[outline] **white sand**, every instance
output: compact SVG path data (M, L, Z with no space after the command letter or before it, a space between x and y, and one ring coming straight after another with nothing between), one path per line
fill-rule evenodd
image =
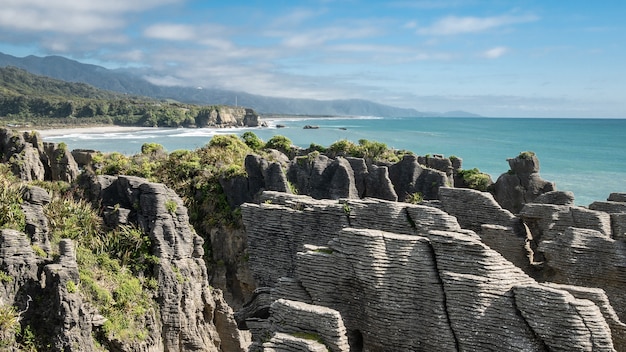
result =
M96 134L101 133L132 132L136 131L149 130L153 128L148 127L122 126L111 126L98 126L94 127L90 126L82 127L67 128L53 129L42 129L40 130L34 129L43 137L59 136L63 135L81 133L92 133Z

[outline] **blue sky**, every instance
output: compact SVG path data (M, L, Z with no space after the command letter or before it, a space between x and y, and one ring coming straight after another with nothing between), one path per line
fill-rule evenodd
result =
M424 111L464 110L487 116L540 117L626 117L626 2L619 0L586 1L572 0L427 0L353 1L349 0L271 1L114 0L100 1L72 0L0 0L0 52L20 57L28 55L58 55L111 68L135 67L156 84L223 88L270 96L322 99L357 98Z

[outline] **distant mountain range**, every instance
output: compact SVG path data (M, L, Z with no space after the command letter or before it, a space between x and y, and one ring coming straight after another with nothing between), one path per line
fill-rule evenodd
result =
M66 81L85 83L98 88L133 95L145 96L160 99L171 99L185 103L196 104L234 105L236 99L238 105L252 108L260 114L318 115L339 116L422 117L472 117L477 115L462 111L455 111L444 113L427 113L407 108L400 108L359 99L339 100L319 100L270 97L234 91L217 89L199 89L192 87L168 87L155 85L129 70L111 70L100 66L82 63L59 56L49 56L45 57L29 56L21 58L0 53L0 67L13 66L21 68L34 74L42 75Z

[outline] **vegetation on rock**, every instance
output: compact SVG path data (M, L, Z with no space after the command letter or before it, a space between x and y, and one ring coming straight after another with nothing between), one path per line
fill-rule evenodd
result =
M24 231L25 225L25 217L21 208L22 200L21 189L22 185L15 177L7 164L0 164L0 228L7 228Z
M481 172L478 168L472 168L474 169L460 170L458 171L458 175L461 177L468 188L475 189L481 191L487 191L489 187L492 183L491 179L489 175Z
M398 162L404 154L409 153L405 151L398 151L390 148L385 144L380 142L361 139L356 144L348 140L340 140L330 145L325 151L334 156L347 156L363 158L371 162ZM319 149L316 145L315 149Z

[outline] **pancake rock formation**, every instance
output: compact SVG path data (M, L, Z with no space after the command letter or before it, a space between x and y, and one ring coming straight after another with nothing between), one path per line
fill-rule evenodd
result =
M620 245L598 230L611 231L610 217L572 206L569 213L581 212L575 217L592 229L582 230L566 225L564 235L554 237L544 234L535 249L545 257L545 262L539 264L532 258L533 249L529 242L539 225L526 226L523 219L500 207L489 193L464 190L457 194L442 187L442 208L374 199L317 200L310 197L276 192L263 192L259 204L243 204L242 212L247 234L251 268L260 287L255 298L236 314L240 327L251 330L254 340L251 351L318 351L320 344L334 351L626 351L621 311L613 309L622 301L613 299L606 281L615 280L614 287L624 286L619 277L624 277L619 255ZM591 264L577 263L569 250L602 250L612 254L599 267L607 272L604 283L590 279L592 269L573 268ZM453 202L465 203L471 213L457 218L443 210L462 216L460 207ZM599 242L595 246L584 247L585 241ZM546 219L543 228L546 233L550 221Z

